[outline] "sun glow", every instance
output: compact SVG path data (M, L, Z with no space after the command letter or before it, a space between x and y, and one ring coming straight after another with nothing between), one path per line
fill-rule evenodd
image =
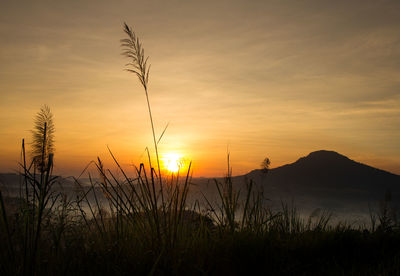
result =
M185 167L185 163L182 155L178 153L165 153L167 154L163 154L161 158L163 168L168 171L172 173L175 173Z

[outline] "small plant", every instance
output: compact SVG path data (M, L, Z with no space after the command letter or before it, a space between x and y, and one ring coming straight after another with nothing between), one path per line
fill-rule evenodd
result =
M261 163L261 168L264 173L268 173L268 172L270 168L271 162L269 158L267 156Z
M32 160L34 164L40 172L45 171L48 166L50 156L53 156L54 152L54 135L55 129L53 121L53 115L50 110L49 106L44 105L37 114L35 120L34 124L34 128L32 131L33 138L32 147Z
M25 140L22 140L22 159L20 165L22 170L21 175L22 179L21 196L17 212L14 218L7 214L3 198L0 191L0 198L1 216L7 233L8 259L14 266L8 266L17 274L26 274L35 273L40 270L41 256L47 246L42 240L44 233L49 230L47 226L51 219L53 208L62 194L53 194L52 187L58 179L53 174L54 131L53 116L50 111L49 107L45 105L36 116L33 133L32 154L30 163L26 155ZM9 228L19 226L12 231ZM7 219L12 217L11 224Z
M276 215L271 212L265 205L266 198L262 189L254 190L254 183L252 180L248 181L246 179L246 188L244 192L244 198L240 197L242 192L240 189L235 189L232 177L232 169L230 165L230 154L228 154L227 163L228 165L227 174L221 183L214 178L215 185L217 189L219 203L216 203L216 206L203 195L208 207L211 211L216 224L223 233L246 232L261 234L266 232Z
M378 215L379 225L377 229L377 230L385 232L389 232L392 231L398 226L397 215L396 209L392 206L392 195L391 193L388 189L385 193L384 198L380 203L380 207Z

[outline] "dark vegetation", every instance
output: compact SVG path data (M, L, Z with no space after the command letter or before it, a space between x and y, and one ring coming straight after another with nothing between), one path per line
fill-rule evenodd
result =
M203 206L196 202L189 204L187 200L191 185L190 166L186 172L169 177L163 176L158 161L158 143L152 122L152 127L156 157L156 167L152 166L150 154L148 164L141 164L135 168L135 177L129 177L110 151L119 173L114 173L103 165L100 159L92 163L96 171L95 178L89 173L90 186L83 186L79 179L74 179L77 195L72 197L54 189L60 179L53 175L53 148L49 148L51 112L37 125L33 147L37 147L32 158L27 158L24 141L22 147L20 195L18 199L7 198L0 192L0 275L209 275L252 275L260 273L274 275L400 275L400 231L396 213L390 205L390 194L388 193L378 213L371 212L371 225L367 227L353 227L344 223L330 224L331 215L326 212L316 212L307 218L301 217L294 206L283 204L279 211L273 211L264 205L267 195L255 188L253 180L244 181L242 190L234 188L228 156L228 171L225 178L214 181L218 200L214 202L205 198L207 204ZM125 31L129 38L122 41L125 50L124 54L131 59L129 70L137 75L145 90L151 123L152 119L147 87L148 79L147 60L139 40L126 24ZM263 173L268 173L270 162L266 158L262 164Z

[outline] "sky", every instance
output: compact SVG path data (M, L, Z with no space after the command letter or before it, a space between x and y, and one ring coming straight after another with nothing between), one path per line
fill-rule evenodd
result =
M111 1L13 1L1 0L0 9L0 172L15 171L20 158L21 140L31 141L34 118L42 105L47 104L53 112L55 127L55 172L64 176L79 174L91 160L101 157L109 167L113 167L107 145L122 164L131 170L131 165L146 161L145 147L153 153L152 136L144 91L136 77L124 70L127 59L121 55L120 39L125 38L123 22L132 27L140 39L151 64L149 94L157 136L169 125L159 145L160 155L178 155L193 162L193 176L223 176L227 170L227 155L229 151L234 176L259 168L264 157L270 158L272 167L290 163L315 150L334 150L354 160L395 173L400 175L400 1Z

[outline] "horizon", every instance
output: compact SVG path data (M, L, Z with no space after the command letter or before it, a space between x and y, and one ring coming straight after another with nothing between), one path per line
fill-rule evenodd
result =
M332 150L358 162L400 175L400 80L400 18L396 11L400 10L400 3L396 1L337 1L330 3L315 1L287 4L275 1L258 2L232 1L191 3L137 2L122 1L118 6L106 1L72 3L45 1L38 3L4 1L1 12L0 33L3 39L0 49L0 109L0 173L18 169L22 137L30 143L35 115L43 104L49 105L54 116L55 130L55 173L62 175L77 175L99 155L108 167L113 168L107 145L126 168L147 160L145 148L153 149L145 96L135 76L124 71L127 60L121 54L120 39L124 39L123 22L131 26L140 38L151 65L149 92L157 136L169 125L160 143L160 153L193 162L194 177L218 177L226 174L226 158L229 151L233 175L241 175L258 168L265 157L271 158L271 169L294 162L299 158L317 150Z
M343 154L332 150L327 150L321 149L323 150L319 150L311 152L306 155L298 157L297 159L292 162L289 162L275 167L271 167L267 170L272 170L296 163L297 162L304 158L308 158L311 154L323 152L328 153L334 153L340 156L347 158L351 161L359 164L383 171L387 173L393 174L399 176L400 176L399 174L379 168L371 166L368 164L363 163L356 160L354 160ZM88 177L87 173L92 168L88 167L88 170L79 174L71 175L64 175L60 174L59 176L63 178L76 177L80 178L81 179L85 179ZM206 176L198 175L193 177L194 179L199 178L217 178L226 177L226 172L224 175L212 176ZM249 171L242 174L232 174L232 177L234 177L246 175L256 170L264 170L261 168L254 168ZM10 171L0 172L0 176L2 174L17 174L21 173L15 170L14 171ZM124 171L128 174L132 173L132 171ZM185 172L184 169L183 172ZM181 172L182 174L182 169Z

